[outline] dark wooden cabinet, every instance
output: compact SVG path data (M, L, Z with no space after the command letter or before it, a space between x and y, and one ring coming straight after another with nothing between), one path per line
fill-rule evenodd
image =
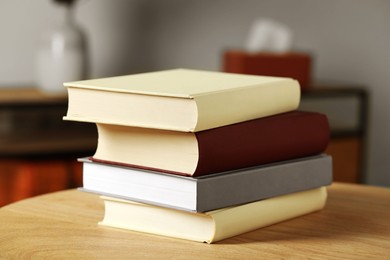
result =
M300 109L319 112L326 114L329 120L331 131L331 138L326 153L332 155L333 161L334 177L334 181L344 182L361 183L365 182L366 152L367 140L368 118L369 96L364 87L356 86L327 84L316 85L303 92L301 100Z
M82 173L81 164L76 161L78 157L90 155L95 151L97 140L97 132L94 124L62 121L62 117L67 113L67 96L47 96L32 88L16 88L14 89L0 89L0 205L41 194L80 186Z
M27 156L23 158L4 158L0 159L0 206L3 205L26 198L46 193L72 188L79 187L82 183L81 179L82 175L82 166L77 162L75 157L67 157L59 156L56 158L31 158Z

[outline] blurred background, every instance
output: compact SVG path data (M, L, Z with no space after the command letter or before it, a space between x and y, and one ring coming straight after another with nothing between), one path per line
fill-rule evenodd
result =
M251 27L257 18L269 18L287 26L292 33L292 50L306 54L310 59L310 83L302 97L302 108L327 113L330 119L332 130L332 140L328 152L335 156L335 180L390 187L390 135L390 101L390 2L386 0L330 0L326 1L294 0L168 0L161 1L147 0L81 0L74 3L72 20L83 34L85 43L77 46L87 58L87 70L83 77L95 78L174 68L186 68L221 71L225 69L224 54L233 49L243 49L247 42ZM62 122L62 117L66 112L66 93L43 93L39 90L38 51L42 46L43 35L55 24L63 22L64 7L50 0L0 0L0 205L33 195L81 185L81 169L75 158L92 154L96 143L96 131L93 125ZM47 66L47 75L54 75Z

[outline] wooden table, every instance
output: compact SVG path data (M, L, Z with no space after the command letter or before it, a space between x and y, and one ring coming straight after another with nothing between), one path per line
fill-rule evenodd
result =
M365 259L369 258L382 259L390 259L390 189L352 184L335 183L329 189L329 197L327 205L324 210L238 236L211 245L103 227L98 227L96 223L103 217L103 205L98 196L74 190L53 193L25 200L0 208L0 259L135 259L143 258L162 259L199 259L203 258L212 259L297 258L333 258L342 259L349 258Z

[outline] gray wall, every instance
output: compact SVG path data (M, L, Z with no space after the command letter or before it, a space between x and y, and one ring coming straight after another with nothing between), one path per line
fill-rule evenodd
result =
M226 48L243 46L251 24L257 17L269 17L288 25L294 31L294 45L296 49L308 51L314 55L315 61L313 77L318 80L327 80L354 83L365 86L369 89L371 98L368 157L368 173L367 180L370 184L390 186L390 159L390 136L389 103L390 93L390 0L332 0L324 1L302 0L168 0L161 1L147 0L83 0L78 3L76 17L89 33L92 64L91 69L91 77L97 77L178 67L182 67L217 70L221 68L221 53ZM39 32L50 24L51 19L55 18L56 8L47 0L0 0L0 86L34 85L34 51L39 39Z

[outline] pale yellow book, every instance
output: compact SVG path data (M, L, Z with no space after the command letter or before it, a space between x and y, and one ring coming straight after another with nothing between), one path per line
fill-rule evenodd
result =
M168 70L105 78L63 83L68 90L69 101L67 114L63 119L87 122L153 128L187 132L195 132L281 113L297 109L300 99L300 86L296 80L288 78L248 75L186 69L174 69Z
M326 202L327 194L326 187L321 187L316 189L308 190L263 200L238 206L225 208L204 213L194 213L161 207L138 203L131 201L102 196L105 206L105 212L103 220L99 223L100 225L165 236L201 242L212 243L277 223L297 217L322 209Z

